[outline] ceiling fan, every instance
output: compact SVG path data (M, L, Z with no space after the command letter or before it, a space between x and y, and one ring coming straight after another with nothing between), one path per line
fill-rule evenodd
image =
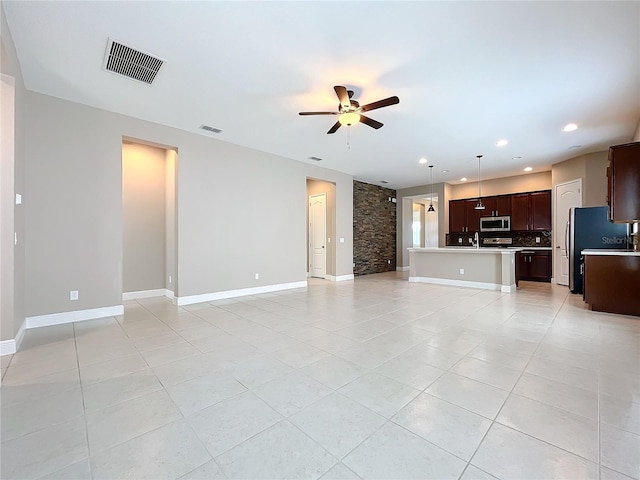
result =
M348 90L343 86L333 86L339 101L338 112L299 112L300 116L313 115L338 115L338 120L326 134L333 134L343 125L351 126L359 122L361 122L375 129L381 128L383 124L364 115L361 113L365 112L399 103L399 98L396 96L391 97L361 106L358 101L350 99L354 93L352 90Z

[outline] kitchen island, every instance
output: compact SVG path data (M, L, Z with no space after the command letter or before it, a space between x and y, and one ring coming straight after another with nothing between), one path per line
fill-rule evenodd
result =
M515 259L516 253L524 248L452 247L442 248L409 248L410 270L409 282L417 282L495 290L507 293L516 292Z

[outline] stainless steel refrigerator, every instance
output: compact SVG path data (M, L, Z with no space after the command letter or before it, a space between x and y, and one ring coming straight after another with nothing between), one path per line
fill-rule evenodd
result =
M585 249L627 249L629 245L629 228L628 224L611 223L608 219L608 206L600 207L570 208L567 235L567 241L568 245L567 252L569 263L569 286L572 293L583 293L583 283L584 259L580 252Z

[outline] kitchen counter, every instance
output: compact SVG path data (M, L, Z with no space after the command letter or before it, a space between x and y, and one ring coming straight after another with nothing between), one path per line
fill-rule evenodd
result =
M409 248L410 268L409 281L494 290L498 290L507 293L515 292L515 253L524 249L520 247L507 248L485 247L443 247L441 248Z
M581 251L581 255L590 255L613 256L631 256L640 257L640 252L631 250L613 249L586 249Z

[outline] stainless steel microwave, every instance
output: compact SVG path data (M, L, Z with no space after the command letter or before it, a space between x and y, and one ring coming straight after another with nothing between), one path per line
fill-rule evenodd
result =
M507 232L511 231L511 216L499 216L497 217L480 217L480 232Z

